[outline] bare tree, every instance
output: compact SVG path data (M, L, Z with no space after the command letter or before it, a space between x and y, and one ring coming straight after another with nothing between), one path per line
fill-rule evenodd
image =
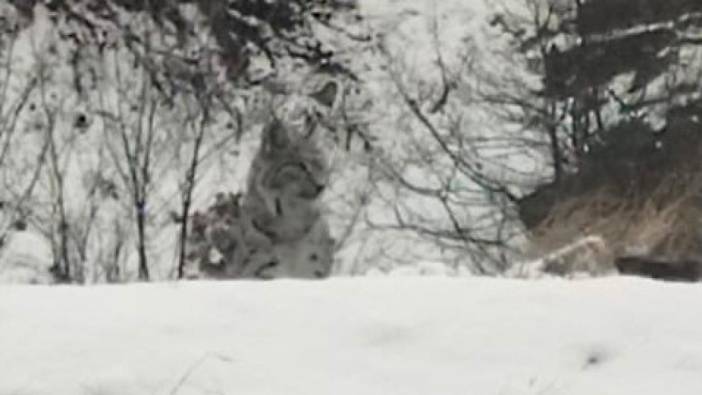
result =
M21 155L17 155L19 147L35 137L30 131L25 118L35 107L31 102L32 96L37 93L39 79L33 70L22 72L18 63L16 46L18 38L18 31L10 25L0 27L7 32L0 40L0 56L2 67L0 67L0 171L4 193L0 199L0 207L2 222L0 226L0 246L3 244L11 230L26 227L30 202L45 164L48 150L48 144L40 144L37 152L27 152L30 156L35 155L30 161L22 161ZM31 133L22 133L24 130Z
M404 131L394 138L400 149L378 149L371 152L376 175L371 181L377 185L377 194L391 210L392 216L380 220L369 218L371 227L377 230L407 232L429 240L440 248L462 258L462 264L477 273L490 274L505 269L514 251L512 242L518 235L512 207L517 195L509 183L520 174L520 166L515 157L524 157L524 145L510 145L502 131L472 119L470 113L480 113L490 116L485 103L478 95L474 64L483 60L476 58L470 40L466 39L464 51L448 59L443 52L438 24L433 22L428 30L434 42L433 62L419 73L414 73L404 65L404 57L393 52L381 42L378 48L384 59L384 65L399 103L401 116L394 128Z
M118 136L122 158L113 158L121 176L130 193L137 234L136 245L138 256L138 278L143 281L149 281L149 269L147 255L147 235L146 227L148 212L149 193L153 175L152 160L156 130L155 119L158 107L157 98L153 97L152 85L146 72L143 68L138 83L139 93L135 99L129 93L130 85L124 79L123 72L119 61L115 61L115 75L120 103L133 103L128 110L122 105L116 105L116 114L105 111L101 113L111 124Z

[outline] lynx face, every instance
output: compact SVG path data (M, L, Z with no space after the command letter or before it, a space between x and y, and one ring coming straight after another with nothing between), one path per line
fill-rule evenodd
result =
M319 218L319 210L317 200L325 189L328 179L328 171L323 153L310 138L300 137L293 141L288 132L280 122L274 121L264 130L260 149L251 166L248 183L248 193L245 204L246 210L251 216L255 227L274 241L289 241L297 239L304 235Z
M310 137L300 137L293 141L287 129L278 121L274 121L263 131L262 142L258 154L252 164L249 187L260 189L271 193L311 200L316 199L326 186L328 179L328 172L323 153Z

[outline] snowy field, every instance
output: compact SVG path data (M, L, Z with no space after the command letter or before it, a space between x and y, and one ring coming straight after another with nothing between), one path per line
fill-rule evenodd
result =
M394 277L388 278L338 279L315 282L286 281L260 282L194 282L85 287L3 286L0 290L0 395L253 394L492 395L559 394L578 395L697 395L702 393L702 287L695 284L674 284L622 277L577 281L555 280L524 281L499 279Z

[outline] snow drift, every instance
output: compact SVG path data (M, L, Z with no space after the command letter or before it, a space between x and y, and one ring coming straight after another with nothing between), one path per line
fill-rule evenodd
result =
M61 286L5 286L0 288L0 394L249 394L419 394L485 394L508 395L541 394L595 395L702 394L702 313L697 306L702 297L702 288L696 284L674 284L622 277L577 281L554 279L532 281L467 278L392 278L336 279L314 282L280 280L269 282L192 282L85 287Z

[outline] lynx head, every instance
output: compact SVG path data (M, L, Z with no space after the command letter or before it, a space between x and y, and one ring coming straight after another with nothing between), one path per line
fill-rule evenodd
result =
M311 132L304 136L293 137L287 128L278 120L274 119L263 131L261 145L257 154L252 163L249 178L249 189L265 199L271 212L280 215L280 202L276 203L274 199L313 201L317 199L326 187L328 176L328 168L323 154L312 138Z

